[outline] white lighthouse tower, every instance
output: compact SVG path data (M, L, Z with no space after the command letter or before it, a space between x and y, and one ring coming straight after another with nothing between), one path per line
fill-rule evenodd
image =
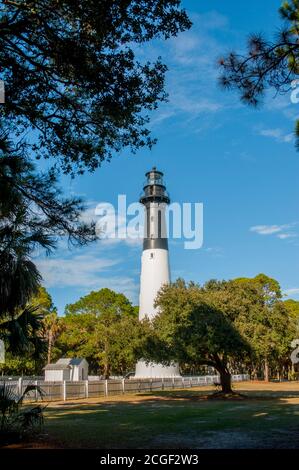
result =
M170 201L163 179L163 173L154 168L146 174L146 180L140 201L145 207L145 226L142 257L141 264L139 321L146 316L151 320L157 313L157 309L153 306L158 292L163 285L170 283L169 257L165 209ZM166 367L160 364L153 363L148 365L142 360L137 363L135 377L168 377L179 376L179 369L176 364Z

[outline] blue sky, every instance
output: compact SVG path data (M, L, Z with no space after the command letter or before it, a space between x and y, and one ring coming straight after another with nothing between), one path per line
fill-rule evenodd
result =
M168 103L162 105L152 116L151 129L158 142L152 151L142 150L135 155L125 151L103 166L93 174L87 174L74 180L64 176L61 181L66 194L81 194L89 204L89 213L99 201L116 204L118 194L126 194L128 203L138 200L146 171L155 165L164 172L172 202L202 202L204 206L204 243L200 250L186 250L182 240L170 241L170 258L172 278L182 277L202 283L212 278L227 279L242 276L253 276L261 272L278 279L285 293L299 300L299 216L298 211L299 189L298 181L299 167L299 154L295 151L292 133L298 105L292 104L289 95L274 97L274 91L268 95L262 108L254 110L241 104L236 94L220 90L217 84L217 58L231 49L244 47L246 38L252 32L264 32L270 36L281 25L277 11L281 2L276 0L243 2L238 4L234 0L186 1L182 2L194 23L192 30L166 42L157 41L135 51L141 59L153 59L160 55L169 68L167 79ZM134 303L138 303L141 245L124 242L107 243L100 241L87 248L69 250L61 244L60 249L49 258L39 258L38 263L44 277L44 281L61 315L65 306L91 291L106 287L125 293Z

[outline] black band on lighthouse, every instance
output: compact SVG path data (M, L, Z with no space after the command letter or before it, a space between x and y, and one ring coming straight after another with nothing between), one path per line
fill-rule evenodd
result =
M166 238L144 238L143 243L143 252L144 250L155 249L163 249L168 250L168 239Z

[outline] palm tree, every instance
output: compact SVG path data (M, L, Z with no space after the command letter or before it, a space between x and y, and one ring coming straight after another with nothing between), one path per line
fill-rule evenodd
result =
M0 339L4 340L10 351L17 353L30 350L37 354L42 348L42 339L38 332L41 328L41 317L36 308L29 305L30 298L37 292L41 280L41 276L35 265L31 260L30 256L36 247L42 247L49 251L53 247L53 242L45 231L41 229L31 209L20 191L10 182L14 180L14 172L25 170L25 163L18 154L10 154L10 149L4 138L0 136L0 148L4 155L0 159ZM29 216L32 222L29 227L28 222Z
M0 223L0 334L0 338L6 342L10 351L15 352L27 351L34 348L34 352L41 351L42 345L42 338L38 334L42 327L42 315L38 312L38 308L30 306L29 302L31 297L36 293L40 284L41 277L34 263L30 260L28 256L32 249L32 244L38 242L44 245L48 244L46 239L40 238L38 232L29 236L23 235L16 225L13 228L7 224L2 219Z
M50 364L52 356L52 353L53 347L58 336L62 330L62 324L56 312L57 311L55 311L46 315L43 320L44 330L47 343L47 363Z
M30 352L33 358L37 358L45 352L45 342L43 337L41 334L43 322L43 316L38 312L38 308L30 306L29 305L15 314L13 318L10 318L7 314L6 319L4 316L0 317L0 336L6 345L7 346L7 350L16 354L20 354L26 352Z
M28 432L34 432L40 430L43 423L43 408L39 405L32 407L23 408L24 399L33 391L42 398L44 394L40 387L36 385L28 385L23 392L17 393L14 385L5 382L0 384L0 433L1 441L11 438L18 439Z

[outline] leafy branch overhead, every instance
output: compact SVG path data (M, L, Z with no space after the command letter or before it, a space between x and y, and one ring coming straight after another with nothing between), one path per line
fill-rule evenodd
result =
M27 157L22 144L16 149L6 136L0 134L0 212L1 216L0 233L0 249L7 254L12 246L12 238L16 241L18 237L27 243L29 250L40 247L49 251L55 247L58 237L65 236L72 245L83 245L96 239L95 224L83 222L81 217L85 207L81 199L77 197L67 198L62 196L62 192L58 187L58 172L54 169L38 174L34 165Z
M94 170L105 160L109 160L113 154L128 146L133 151L144 146L151 147L155 141L151 136L147 124L149 120L148 113L157 107L158 103L165 100L164 82L166 67L159 58L154 62L141 63L136 57L136 44L142 44L155 38L169 38L190 27L191 23L178 0L30 0L25 1L0 1L0 59L1 67L0 78L6 82L6 105L1 108L2 116L15 126L17 135L23 135L26 130L35 129L36 137L30 147L38 158L53 156L58 159L64 172L81 173L86 169Z
M226 89L237 90L240 94L242 101L246 104L257 106L261 103L267 90L274 89L277 94L283 94L288 93L291 89L293 80L298 79L299 71L299 0L292 0L283 3L279 11L281 17L284 21L283 27L277 34L274 41L270 41L260 34L255 34L251 35L248 41L247 50L244 54L233 52L219 59L219 64L221 71L219 79L220 85ZM297 139L296 144L299 151L299 120L296 123L296 135Z
M41 350L43 339L34 334L39 330L42 318L38 314L37 309L27 304L31 301L32 295L37 293L41 280L41 276L30 256L39 249L44 249L49 252L55 247L59 236L67 238L71 244L83 245L96 239L94 223L86 224L81 222L81 213L84 207L80 199L74 198L63 198L60 191L57 187L57 174L53 171L37 175L33 165L24 155L22 148L16 149L4 135L0 136L0 338L6 341L11 351L18 352L33 348L36 352Z

